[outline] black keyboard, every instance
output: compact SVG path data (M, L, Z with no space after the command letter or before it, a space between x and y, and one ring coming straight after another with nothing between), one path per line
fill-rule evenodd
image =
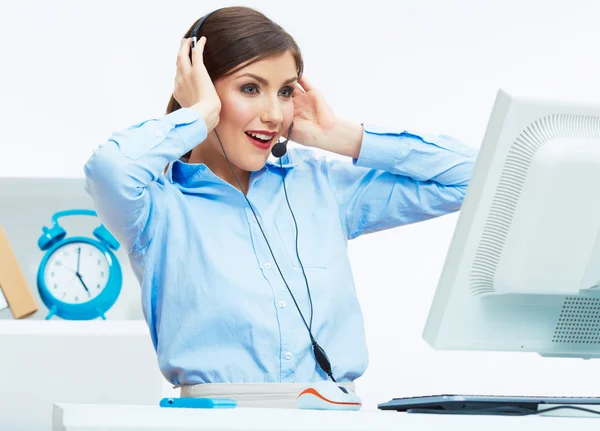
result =
M555 406L544 407L544 405L557 405L561 408L571 408L582 410L588 407L590 412L600 414L600 398L596 397L546 396L515 396L493 395L441 395L395 398L387 402L378 404L378 408L382 410L395 410L400 412L419 413L445 413L468 414L483 414L520 415L540 413L543 409Z

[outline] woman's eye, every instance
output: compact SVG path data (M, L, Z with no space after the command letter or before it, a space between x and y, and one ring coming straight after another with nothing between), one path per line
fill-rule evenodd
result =
M242 87L241 90L242 92L250 94L258 93L259 89L257 85L253 84L249 84ZM294 90L291 87L287 87L280 90L279 95L283 97L288 98L292 96Z
M293 89L289 87L287 87L283 89L282 88L281 92L284 98L285 97L291 97L293 93Z
M257 86L252 84L253 85L247 85L242 87L242 92L251 93L257 92L258 90ZM256 91L253 91L254 90Z

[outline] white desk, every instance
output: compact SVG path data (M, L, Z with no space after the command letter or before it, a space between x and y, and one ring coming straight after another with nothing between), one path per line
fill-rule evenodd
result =
M353 412L295 410L289 409L255 409L247 408L225 409L198 409L164 408L156 406L80 404L55 404L53 414L53 431L146 431L221 430L275 430L308 431L343 430L347 431L368 430L421 431L425 430L448 431L507 431L535 430L552 431L565 430L588 431L600 429L600 416L576 418L572 417L528 416L513 417L499 416L468 416L413 414L374 410ZM559 410L560 414L574 414L566 410Z

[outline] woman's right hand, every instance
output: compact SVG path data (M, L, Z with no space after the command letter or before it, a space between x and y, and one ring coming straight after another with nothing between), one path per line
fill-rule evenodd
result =
M207 126L208 133L218 124L221 107L221 102L214 86L203 62L203 53L206 42L206 37L202 36L195 46L192 50L192 57L191 62L189 54L192 42L192 38L186 38L182 41L177 59L177 68L173 96L176 101L180 104L182 108L191 108L197 110L202 116Z

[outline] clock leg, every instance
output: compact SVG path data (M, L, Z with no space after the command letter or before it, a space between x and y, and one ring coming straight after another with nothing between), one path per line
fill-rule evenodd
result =
M99 312L99 318L100 316L102 320L106 320L106 318L102 312L101 310L97 309L98 314Z
M48 314L45 319L46 320L50 320L55 314L57 310L57 308L55 305L51 307Z

